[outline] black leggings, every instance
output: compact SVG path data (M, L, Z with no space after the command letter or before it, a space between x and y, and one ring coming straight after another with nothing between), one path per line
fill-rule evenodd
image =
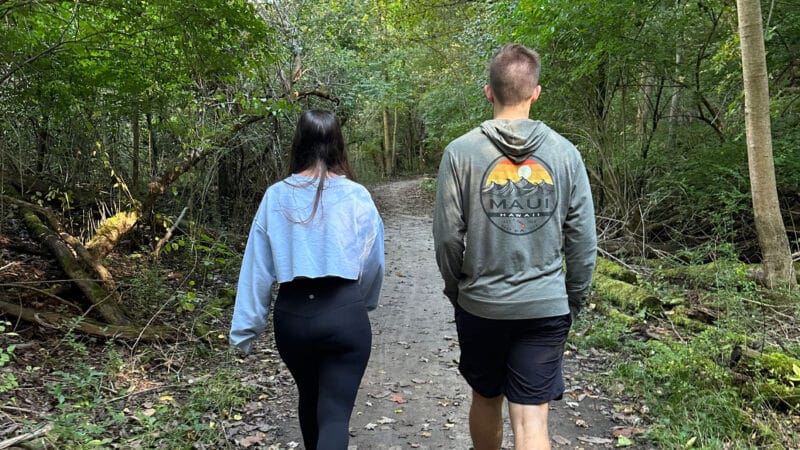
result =
M370 356L372 335L368 315L357 282L335 278L297 280L280 285L273 315L276 347L296 382L299 395L299 419L306 450L344 450L348 448L350 418L359 386Z

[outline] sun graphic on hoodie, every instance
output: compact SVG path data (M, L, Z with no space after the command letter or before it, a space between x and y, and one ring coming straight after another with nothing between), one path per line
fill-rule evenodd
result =
M485 180L485 187L494 183L498 185L503 185L509 182L515 183L523 179L527 179L530 183L535 184L546 183L550 185L554 184L551 176L544 167L533 159L528 159L520 164L514 164L510 159L505 159L496 165L488 175Z

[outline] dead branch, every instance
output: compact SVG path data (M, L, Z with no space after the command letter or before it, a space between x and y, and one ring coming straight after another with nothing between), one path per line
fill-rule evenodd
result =
M175 330L165 327L142 327L126 325L113 325L104 323L82 316L68 315L51 312L42 312L5 302L0 300L0 312L10 315L29 322L56 329L69 329L73 328L83 333L104 338L118 338L132 340L139 339L143 341L173 340L176 334Z
M60 297L49 290L41 289L32 286L28 284L14 283L1 283L0 287L7 288L18 288L32 291L42 296L47 297L53 299L74 309L79 313L82 312L81 308L77 305L67 300Z
M167 191L172 184L206 158L217 148L225 146L241 130L266 118L264 116L252 115L247 115L228 129L220 132L211 138L211 144L207 149L197 150L181 163L166 170L160 178L148 184L148 194L140 201L134 201L132 210L122 211L105 220L86 247L96 258L101 259L111 252L122 237L132 230L141 218L144 212L152 209L159 198Z
M17 444L38 438L45 435L51 431L53 427L53 423L47 423L47 424L32 432L17 436L0 442L0 449L8 448Z
M162 239L158 243L155 248L154 253L155 258L158 258L161 250L166 243L168 242L175 230L179 225L188 210L188 207L184 207L178 218L177 218L173 224Z

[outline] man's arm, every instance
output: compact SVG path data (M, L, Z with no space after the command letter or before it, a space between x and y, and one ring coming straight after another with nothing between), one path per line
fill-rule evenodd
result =
M464 241L466 226L463 210L460 185L456 168L452 157L449 151L445 150L440 164L437 182L437 190L433 218L433 232L436 260L445 285L444 293L455 306L458 296L458 287L461 271L465 246Z
M594 210L589 181L583 162L579 158L575 168L574 179L568 211L564 226L566 270L566 286L571 312L574 318L583 305L584 299L590 290L592 277L596 261L597 241Z

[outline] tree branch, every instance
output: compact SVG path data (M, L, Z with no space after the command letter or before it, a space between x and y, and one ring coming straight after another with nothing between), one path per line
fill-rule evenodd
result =
M47 424L36 430L32 432L17 436L0 442L0 449L5 449L20 443L35 439L39 437L43 436L50 432L53 428L53 423L47 423Z

